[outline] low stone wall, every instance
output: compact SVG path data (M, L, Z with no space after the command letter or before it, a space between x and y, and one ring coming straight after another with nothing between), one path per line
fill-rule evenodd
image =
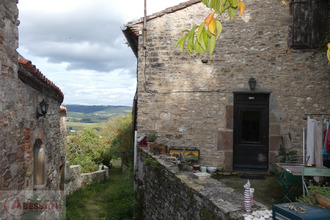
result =
M81 173L81 166L79 165L71 165L71 167L67 161L66 165L65 192L66 196L71 194L75 191L79 189L83 188L93 183L99 183L104 180L109 178L108 166L99 166L99 170L91 173Z
M236 219L243 219L246 214L244 207L244 196L216 180L211 178L207 179L195 179L193 172L184 172L179 170L177 165L163 159L162 156L153 156L144 149L139 152L138 162L137 166L138 170L137 200L139 204L140 215L145 219ZM262 204L255 201L254 210L265 210L268 208Z

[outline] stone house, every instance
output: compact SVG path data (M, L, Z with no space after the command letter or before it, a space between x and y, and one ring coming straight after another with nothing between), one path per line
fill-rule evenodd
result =
M9 0L5 0L0 2L0 67L1 71L0 78L0 202L4 202L6 192L16 190L20 191L27 190L59 190L64 188L60 180L64 180L65 156L65 131L64 123L66 115L66 108L59 108L63 100L64 96L60 89L43 75L30 61L20 56L16 50L18 46L18 16L17 1ZM0 205L0 212L2 216L7 214L4 210L4 205ZM45 103L48 109L41 109L40 103ZM5 215L0 218L8 219Z
M268 171L270 161L276 161L276 156L281 146L302 151L303 134L307 114L316 117L330 117L330 86L329 82L330 72L325 53L315 49L326 28L327 1L307 1L306 5L293 0L288 6L281 3L262 0L245 0L246 8L244 15L239 19L229 20L228 16L222 16L223 31L217 42L213 55L189 55L188 52L181 53L179 48L175 48L175 44L182 35L182 31L202 22L210 12L199 0L191 0L147 17L145 29L143 18L127 23L123 29L124 34L138 60L137 69L136 118L136 128L139 136L157 131L158 137L157 141L168 146L194 147L200 149L200 163L224 168L228 171L238 170ZM249 82L256 80L256 89L250 89Z

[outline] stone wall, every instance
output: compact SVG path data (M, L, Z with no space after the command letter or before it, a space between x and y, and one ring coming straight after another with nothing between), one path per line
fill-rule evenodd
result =
M99 183L109 178L109 170L107 166L99 166L99 170L94 172L88 173L81 173L81 166L79 165L71 165L71 167L67 161L66 166L65 187L65 192L66 196L71 194L77 190L85 187L91 184L98 183Z
M244 196L238 193L216 180L211 178L202 180L194 178L192 172L187 172L179 171L178 166L157 156L152 156L146 151L140 149L138 158L139 176L139 184L137 187L137 200L140 205L138 209L143 219L189 219L193 220L202 219L242 219L245 213L244 206ZM254 210L267 210L267 207L260 203L255 201Z
M18 46L18 12L16 0L3 0L0 4L0 98L0 204L2 204L6 198L6 194L13 191L44 190L60 191L61 177L60 170L63 165L63 159L65 155L65 143L60 130L60 105L63 100L63 94L60 89L45 77L31 62L18 55L16 50ZM49 104L48 113L44 116L37 118L37 111L41 112L39 105L43 99ZM9 215L3 210L5 205L1 205L0 210L1 215L0 218L9 219Z
M257 82L255 93L270 93L269 114L269 161L275 161L275 157L281 145L301 151L302 147L302 129L305 125L306 114L330 114L329 75L330 71L325 54L315 51L292 50L288 42L292 20L288 7L281 3L261 0L246 0L246 10L242 18L229 21L228 16L223 17L223 31L212 56L207 54L190 56L187 51L181 53L179 48L175 48L176 41L182 36L182 30L188 29L204 20L209 12L201 3L195 4L177 11L164 13L159 16L151 16L147 23L147 32L146 45L143 45L143 36L139 35L138 72L138 90L137 123L138 136L156 131L159 136L157 141L168 146L175 146L196 147L200 149L201 161L207 165L223 167L228 171L233 170L233 126L234 92L250 92L248 82L251 77L255 78Z

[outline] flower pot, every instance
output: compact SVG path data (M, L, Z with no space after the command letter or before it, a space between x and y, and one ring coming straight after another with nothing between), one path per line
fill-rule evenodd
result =
M193 170L198 171L200 171L200 165L193 165Z

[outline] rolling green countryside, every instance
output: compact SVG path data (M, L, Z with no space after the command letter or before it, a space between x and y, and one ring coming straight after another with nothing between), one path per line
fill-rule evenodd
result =
M74 131L78 131L84 128L94 128L98 130L102 125L102 124L106 122L111 118L117 116L121 114L126 114L132 112L132 107L126 106L121 106L99 105L63 105L68 109L67 116L67 126L68 130Z

